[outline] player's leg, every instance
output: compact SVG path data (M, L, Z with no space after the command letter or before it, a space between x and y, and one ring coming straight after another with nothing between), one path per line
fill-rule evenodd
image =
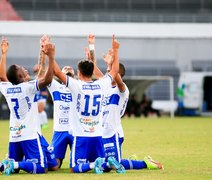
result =
M44 137L45 136L40 136L40 140L43 150L45 153L46 159L47 157L48 170L51 171L57 171L59 167L57 161L55 157L54 150L54 148L48 144L48 143Z
M89 147L92 142L90 137L74 137L70 158L70 166L71 172L77 173L81 173L86 172L94 168L94 167L93 163L89 163L88 161L88 157L90 152L89 153L90 148Z
M46 162L45 161L46 157L44 157L44 154L40 142L39 137L38 139L22 141L17 145L16 143L10 143L9 148L9 159L5 159L3 162L6 168L4 172L8 175L11 173L15 172L16 170L18 171L21 169L29 173L34 174L44 173L46 172L45 169L47 166ZM22 161L24 155L26 160ZM12 151L16 153L11 153ZM23 155L21 155L22 153L23 151Z
M150 156L146 156L148 157L145 157L143 161L141 160L134 160L126 159L122 159L121 163L125 168L126 169L138 169L136 170L147 168L151 170L156 169L163 169L163 167L161 163L153 160Z
M70 151L71 151L73 143L74 138L73 135L68 132L68 134L66 138L67 144L69 145ZM61 166L62 164L63 159L61 162Z
M109 138L103 138L103 140L105 155L106 161L107 163L103 165L104 171L106 171L106 172L112 169L115 169L117 173L125 173L125 168L120 164L121 158L121 152L119 142L119 137L117 133L115 135Z
M13 170L15 169L12 167L10 167L10 162L13 161L22 161L23 159L24 154L23 153L20 142L10 142L9 145L9 156L0 164L2 164L1 168L1 172L2 172L7 175L11 174L12 173L18 173L20 169Z
M133 160L127 159L123 159L122 158L121 163L124 167L126 170L133 169L142 169L147 168L147 166L145 162L143 161Z
M52 146L54 149L54 151L55 157L59 166L59 168L61 167L63 159L65 158L65 155L68 143L67 144L67 139L66 139L68 135L68 132L67 131L63 132L59 132L55 131L54 132L52 140Z
M90 146L89 161L94 163L91 163L92 169L94 169L94 173L98 174L102 174L104 169L104 167L108 168L107 165L106 161L105 160L105 155L104 150L103 141L101 136L97 137L92 137L92 142L91 140Z
M14 163L14 169L19 168L29 173L38 174L44 173L47 172L47 163L45 153L42 148L42 147L39 136L38 138L33 140L29 140L21 142L21 145L24 152L25 158L25 162L22 162Z
M122 161L121 160L121 152L119 143L119 139L118 134L113 134L115 135L109 138L103 138L104 150L106 160L107 162L108 157L112 157L111 156L115 157L118 162Z

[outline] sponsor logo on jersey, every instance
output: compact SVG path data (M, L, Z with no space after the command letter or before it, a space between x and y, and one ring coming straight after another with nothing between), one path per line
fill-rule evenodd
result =
M21 87L17 87L13 88L8 88L7 90L7 94L20 93L22 93L22 91Z
M105 145L104 143L104 148L114 147L114 143L106 143Z
M71 107L67 106L60 105L59 108L60 110L69 111L71 109L69 108Z
M26 127L26 125L22 125L21 123L21 125L17 124L13 127L10 127L10 131L14 132L18 135L20 135L22 133L23 129L27 128Z
M59 124L68 124L69 123L69 119L67 118L60 118L59 120Z
M62 93L58 91L54 91L56 92L53 92L53 97L54 101L58 101L71 102L72 100L72 94L70 93Z
M96 121L89 118L82 118L81 117L80 122L83 126L85 130L85 132L90 132L91 133L95 131L95 126L99 124L99 121Z
M86 159L77 159L77 164L85 164L86 163Z
M83 85L82 88L84 90L95 90L100 89L100 85L96 84L98 85L93 85L89 84L87 85Z

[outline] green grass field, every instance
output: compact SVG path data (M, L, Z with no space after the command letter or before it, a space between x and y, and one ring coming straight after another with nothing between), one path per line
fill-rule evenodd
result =
M122 120L125 133L125 141L123 147L123 157L126 158L134 154L140 159L147 155L151 155L156 160L160 161L164 166L164 170L129 170L124 174L118 174L114 172L106 173L99 175L93 174L93 171L82 174L70 174L69 171L69 151L68 151L62 167L58 172L49 172L48 174L40 175L32 175L24 173L23 171L19 174L8 176L0 175L0 179L20 179L24 178L37 179L44 179L59 180L75 178L76 179L144 179L161 179L165 180L176 179L212 179L212 118L205 118L201 117L191 118L178 118L172 119L163 117L161 118L125 118ZM7 152L9 130L8 129L8 121L0 121L0 159L4 159L5 155ZM44 130L43 134L50 143L52 132L52 122L50 119L49 124L49 128Z

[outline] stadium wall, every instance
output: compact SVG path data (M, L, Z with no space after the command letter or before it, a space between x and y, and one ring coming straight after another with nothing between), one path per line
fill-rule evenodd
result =
M0 24L0 35L4 35L9 39L10 47L8 54L8 65L14 63L13 60L18 58L19 64L22 64L32 66L36 63L39 50L39 40L42 34L48 34L52 36L52 40L56 45L56 57L60 65L60 58L65 64L69 64L69 59L76 63L80 59L84 57L84 47L88 45L86 37L91 32L96 35L96 46L97 58L100 59L103 53L106 53L111 44L111 37L113 33L115 34L121 43L120 58L127 61L130 66L130 60L138 61L138 64L144 60L149 62L162 61L174 61L177 67L182 71L187 71L192 69L191 65L193 60L209 60L212 56L211 46L212 42L212 24L162 24L140 23L96 23L62 22L6 22L2 21ZM145 66L145 64L141 64L141 66Z

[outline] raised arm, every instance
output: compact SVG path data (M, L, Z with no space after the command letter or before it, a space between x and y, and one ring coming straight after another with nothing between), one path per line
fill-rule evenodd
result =
M111 69L109 73L107 73L111 75L114 80L119 71L119 61L118 50L120 46L119 42L116 40L114 35L113 34L112 41L113 57L113 61Z
M46 66L45 66L46 64L45 59L46 61L46 56L44 52L43 53L42 49L45 44L50 44L50 36L46 35L43 35L40 40L40 53L38 61L38 66L39 70L38 71L37 78L41 78L43 75L44 77L44 75L46 71Z
M48 68L44 76L39 79L38 78L38 83L39 89L41 89L45 87L49 84L50 84L53 78L54 66L54 60L55 52L55 48L53 44L47 44L43 46L42 50L48 57L49 61Z
M107 54L103 56L103 58L106 63L108 67L107 68L107 72L108 72L112 69L113 57L114 56L113 51L112 49L109 49Z
M0 66L0 80L3 81L8 81L6 73L6 57L9 46L9 44L7 40L3 37L2 38L1 47L1 51L2 55L1 53Z
M89 34L88 38L89 48L89 55L92 62L93 60L94 65L94 69L93 73L96 78L98 79L103 77L104 75L98 67L97 64L96 56L95 51L95 44L94 46L95 42L95 36L93 34Z
M108 66L108 70L109 72L112 68L112 66L113 58L114 54L112 49L109 49L108 54L104 56L104 59ZM117 87L118 87L120 92L124 92L126 88L124 84L121 76L120 73L118 73L115 78L114 80L116 81ZM120 70L120 63L119 65L119 72Z
M54 65L54 75L58 77L63 84L66 84L66 76L61 70L58 64L55 62Z
M119 73L118 73L116 77L115 78L116 84L117 82L117 87L118 87L120 92L124 92L126 89L125 85Z
M44 52L41 50L40 53L38 63L38 72L37 77L38 79L42 77L42 75L43 77L46 71L46 59L45 61L46 56Z

